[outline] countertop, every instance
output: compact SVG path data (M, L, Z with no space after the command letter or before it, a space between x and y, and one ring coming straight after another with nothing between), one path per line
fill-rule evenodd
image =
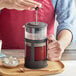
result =
M76 76L76 50L65 50L65 51L61 59L62 62L64 63L65 67L64 71L62 73L54 75L46 75L49 76ZM17 50L2 50L2 54L3 53L10 56L14 56L18 58L23 58L24 56L24 50L20 50L16 49Z
M11 55L19 58L23 58L24 56L25 51L22 49L15 49L11 50L2 50L2 53L7 54L5 55L11 56ZM76 50L67 50L69 49L65 50L65 53L64 51L63 55L61 59L62 61L71 60L76 60Z

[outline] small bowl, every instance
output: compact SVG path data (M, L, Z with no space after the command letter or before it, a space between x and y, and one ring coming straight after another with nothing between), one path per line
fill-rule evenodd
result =
M7 57L3 59L2 63L4 67L10 68L14 68L18 66L19 64L19 60L17 58L13 57ZM10 59L10 60L9 61L9 59Z

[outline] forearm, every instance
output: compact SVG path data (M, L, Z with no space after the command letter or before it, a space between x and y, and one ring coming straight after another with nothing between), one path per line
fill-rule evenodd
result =
M63 49L67 49L65 48L71 43L72 37L72 33L68 30L63 30L58 34L57 39L58 40L60 44Z

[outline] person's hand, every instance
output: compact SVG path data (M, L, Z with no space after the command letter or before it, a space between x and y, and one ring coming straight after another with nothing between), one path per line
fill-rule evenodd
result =
M32 10L30 11L35 10L36 6L37 7L41 8L42 6L42 4L37 2L33 0L1 0L0 3L0 9L6 8L9 9L24 10Z
M48 40L47 51L47 55L49 60L51 61L55 61L60 60L61 57L63 52L64 52L64 49L62 48L60 43L56 40L55 41L55 37L51 34L48 36Z

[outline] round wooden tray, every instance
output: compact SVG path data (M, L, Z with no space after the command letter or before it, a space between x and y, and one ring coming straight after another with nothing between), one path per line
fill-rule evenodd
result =
M38 76L42 75L55 74L63 72L64 68L64 64L60 61L55 62L49 61L47 61L48 65L47 67L40 69L33 69L35 70L31 69L25 68L25 71L23 72L19 72L18 69L20 68L24 68L24 59L20 59L20 63L19 66L18 66L14 68L7 68L3 66L2 67L2 63L0 63L0 75L5 76Z

